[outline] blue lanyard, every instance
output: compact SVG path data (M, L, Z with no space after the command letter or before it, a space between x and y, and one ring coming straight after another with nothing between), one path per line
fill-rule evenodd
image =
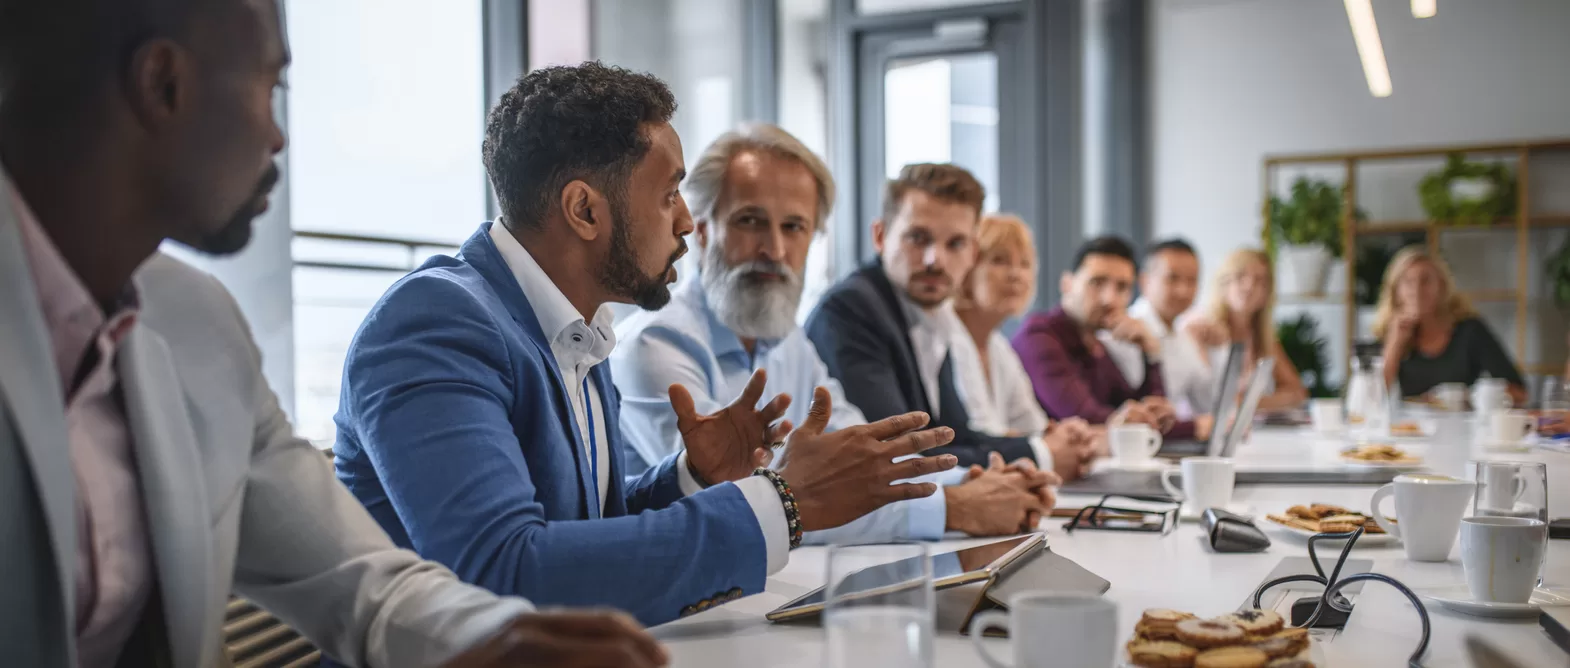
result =
M587 426L589 446L589 456L591 472L591 483L593 487L593 493L596 499L600 497L598 475L597 444L596 432L594 426L594 414L592 406L592 398L589 391L589 377L585 376L583 383L583 399L587 421Z

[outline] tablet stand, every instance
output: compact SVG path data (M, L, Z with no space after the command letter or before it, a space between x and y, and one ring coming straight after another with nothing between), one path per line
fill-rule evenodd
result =
M1007 610L1007 601L1018 592L1048 590L1056 592L1103 594L1111 587L1109 582L1065 557L1052 552L1048 546L1043 546L1037 553L1023 557L1007 570L982 583L938 592L936 629L956 629L963 634L968 634L972 620L981 612L989 610ZM1006 637L1006 633L1000 629L990 628L984 632L989 636Z

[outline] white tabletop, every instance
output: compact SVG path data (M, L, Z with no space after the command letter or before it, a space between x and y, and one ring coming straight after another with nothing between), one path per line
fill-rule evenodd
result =
M1065 534L1059 518L1042 524L1052 549L1113 583L1106 596L1119 606L1120 637L1128 637L1145 608L1175 608L1215 616L1235 610L1284 557L1308 555L1304 543L1271 530L1262 515L1298 504L1324 502L1365 510L1375 487L1239 487L1234 500L1250 507L1274 542L1266 552L1255 554L1214 554L1207 549L1200 527L1187 523L1168 535L1088 531ZM672 651L675 667L816 667L826 665L822 629L812 625L773 625L762 615L824 583L824 549L807 547L793 551L789 566L768 580L765 592L653 630ZM1420 623L1408 600L1389 586L1369 582L1355 600L1355 610L1345 630L1321 639L1327 662L1335 667L1404 665L1420 636ZM1471 666L1462 644L1467 634L1483 635L1525 666L1567 665L1570 658L1550 641L1534 619L1519 621L1492 620L1461 615L1431 603L1428 608L1434 629L1424 666ZM1494 453L1471 445L1471 426L1461 419L1442 420L1433 439L1399 444L1423 456L1429 470L1463 478L1469 459L1480 458L1547 462L1549 470L1550 517L1570 516L1570 485L1565 482L1570 455L1540 450L1524 453ZM1329 466L1345 443L1319 438L1306 430L1260 429L1235 456L1239 466L1275 467L1295 462ZM1447 563L1419 563L1406 560L1400 546L1356 549L1351 557L1374 560L1373 572L1392 576L1415 590L1465 584L1458 552ZM967 639L951 631L939 631L935 644L936 666L983 666ZM1557 591L1570 591L1570 541L1550 541L1544 584ZM987 541L966 538L934 544L934 552L946 552ZM988 640L1001 655L1005 640Z

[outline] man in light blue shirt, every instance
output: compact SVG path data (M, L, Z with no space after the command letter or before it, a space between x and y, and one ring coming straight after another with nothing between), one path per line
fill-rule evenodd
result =
M783 393L796 398L785 417L798 425L805 419L807 403L799 400L821 385L831 393L834 408L828 427L830 431L867 423L862 413L847 400L795 320L808 250L832 204L834 183L822 161L782 129L756 124L721 137L702 154L683 187L693 213L700 256L700 279L678 287L666 309L636 314L617 326L618 347L611 356L612 374L622 397L622 428L632 447L624 471L633 475L681 450L683 439L667 390L678 383L691 394L699 413L711 412L738 397L755 370L766 371L765 397ZM891 505L838 529L808 533L807 542L876 542L901 539L937 539L950 530L975 535L1008 535L1032 529L1051 505L1055 474L1037 471L1029 459L1006 466L999 457L989 469L953 470L928 478L941 486L933 496Z

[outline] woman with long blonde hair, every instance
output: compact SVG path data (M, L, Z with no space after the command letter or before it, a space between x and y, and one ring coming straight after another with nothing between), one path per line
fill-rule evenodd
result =
M952 306L960 330L951 336L949 352L960 397L968 415L970 429L997 436L1042 436L1041 444L1051 452L1048 456L1058 474L1069 480L1083 474L1095 447L1089 425L1077 418L1049 424L1048 416L1036 399L1032 382L1012 345L999 329L1006 321L1021 315L1031 306L1036 286L1036 253L1030 228L1022 219L1011 214L991 213L981 218L976 236L977 260L969 274L961 279Z
M1227 343L1242 343L1244 351L1244 369L1252 369L1258 360L1268 357L1275 359L1271 380L1273 385L1260 401L1259 410L1273 410L1296 407L1307 401L1308 395L1297 370L1281 347L1276 335L1273 314L1275 300L1273 273L1269 256L1261 250L1240 249L1228 254L1217 273L1201 314L1184 328L1203 345L1212 347L1212 360L1223 354Z
M1373 328L1374 335L1383 342L1386 383L1398 382L1404 396L1422 396L1443 383L1462 383L1470 385L1485 374L1508 381L1511 398L1519 405L1526 400L1526 389L1518 368L1463 294L1457 291L1449 269L1442 259L1430 254L1422 246L1410 246L1398 252L1387 268L1382 282Z

